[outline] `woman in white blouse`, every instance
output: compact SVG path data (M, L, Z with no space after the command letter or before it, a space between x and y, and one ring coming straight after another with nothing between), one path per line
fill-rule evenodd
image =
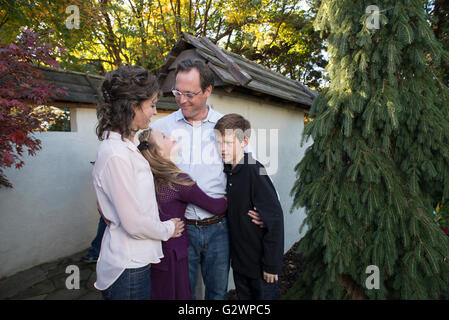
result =
M158 263L163 256L161 242L181 235L184 229L184 223L178 219L160 222L152 174L149 164L140 153L135 143L135 135L138 130L148 128L152 116L157 113L156 106L159 90L156 79L143 68L135 66L123 66L107 74L101 88L104 102L97 107L97 115L98 121L97 134L101 142L98 149L97 157L93 171L93 180L100 208L105 219L110 220L103 236L100 253L96 268L97 278L94 286L102 292L104 298L108 300L138 300L149 299L151 295L150 282L150 264Z

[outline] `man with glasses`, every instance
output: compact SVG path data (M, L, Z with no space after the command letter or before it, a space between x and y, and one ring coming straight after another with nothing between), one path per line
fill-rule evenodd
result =
M215 145L215 137L213 129L216 123L223 115L213 109L206 102L212 91L214 77L212 71L201 61L184 60L178 64L175 74L176 82L172 91L179 106L179 110L155 122L151 127L170 135L179 142L181 146L177 166L182 170L188 173L197 183L200 188L210 196L218 198L226 194L226 176L223 170L223 163ZM229 236L226 215L215 216L205 210L189 203L185 214L190 245L188 250L189 272L192 294L195 300L195 288L197 280L198 266L200 265L205 288L205 300L222 300L227 299L227 288L230 265ZM261 225L256 216L254 223Z
M187 92L185 93L179 91L175 89L172 89L172 92L175 97L175 98L180 99L182 96L183 95L188 99L190 100L194 98L195 96L201 92L202 91L200 91L196 93Z

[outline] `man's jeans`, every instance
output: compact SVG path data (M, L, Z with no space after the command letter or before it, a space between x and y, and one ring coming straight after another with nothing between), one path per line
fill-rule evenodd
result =
M198 267L199 263L201 267L201 271L205 287L205 300L223 300L227 299L227 294L228 280L230 265L230 255L229 238L227 218L224 218L221 222L206 226L187 225L189 240L190 244L188 250L189 270L189 274L193 299L195 299L195 290L197 281Z
M103 218L100 215L100 217L98 225L96 237L94 239L91 244L91 247L88 252L87 256L98 258L100 252L102 239L106 226L107 226Z
M151 264L147 264L149 265L139 268L126 269L115 282L108 288L101 292L105 300L150 300L151 294L150 268Z

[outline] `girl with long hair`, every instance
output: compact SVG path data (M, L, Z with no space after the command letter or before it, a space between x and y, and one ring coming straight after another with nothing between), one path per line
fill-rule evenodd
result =
M227 207L227 202L225 198L212 198L202 191L189 175L179 169L172 160L177 153L179 144L159 130L148 129L142 132L139 136L140 143L138 147L142 154L149 163L153 174L160 217L161 221L178 218L185 222L184 216L186 208L189 203L199 206L216 215L218 219L224 217ZM188 265L188 255L189 239L186 231L181 237L162 242L164 257L160 263L152 265L151 281L152 285L151 294L151 299L168 299L187 300L192 299L192 293L190 285Z

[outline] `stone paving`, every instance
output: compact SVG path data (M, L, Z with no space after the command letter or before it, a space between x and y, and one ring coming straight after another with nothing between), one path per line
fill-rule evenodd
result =
M18 273L0 281L0 300L102 300L101 292L95 289L93 285L96 279L95 263L87 264L81 261L81 257L87 253L88 249L68 257L62 258L52 262L42 264ZM80 289L67 289L66 284L66 280L72 273L66 273L66 268L70 265L75 265L79 268L80 284Z

